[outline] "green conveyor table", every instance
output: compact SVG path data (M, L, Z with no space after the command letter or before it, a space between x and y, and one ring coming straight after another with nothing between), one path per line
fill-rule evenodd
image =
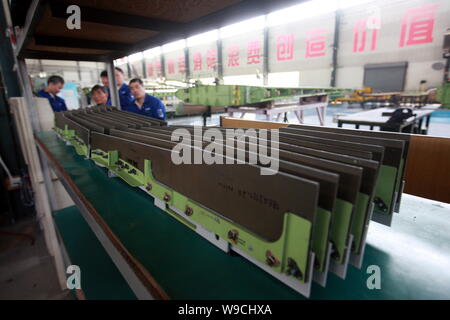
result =
M55 220L70 257L78 262L82 271L82 284L86 297L95 299L120 298L130 299L151 297L141 293L146 289L152 293L161 291L149 289L149 284L158 288L170 299L306 299L240 256L224 253L178 221L155 206L151 197L139 189L133 188L120 179L108 177L107 170L76 154L74 149L58 139L54 132L41 132L36 135L36 142L40 150L65 185L80 210L65 209L55 213ZM450 205L412 196L404 195L399 215L395 214L391 228L375 223L370 224L362 269L349 266L346 281L330 273L326 288L313 283L311 299L450 299ZM368 289L367 282L369 276L368 267L374 265L380 267L381 289ZM110 276L112 281L95 281ZM97 287L91 290L89 283ZM103 282L107 287L99 287ZM162 297L154 294L154 298ZM127 288L127 283L133 290Z

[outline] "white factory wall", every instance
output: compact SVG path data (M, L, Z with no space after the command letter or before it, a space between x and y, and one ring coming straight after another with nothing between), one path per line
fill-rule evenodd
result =
M189 58L190 74L190 78L194 79L209 78L215 78L217 75L217 63L218 59L217 46L216 41L214 41L204 44L200 44L189 48Z
M185 70L186 70L184 49L178 49L180 50L175 50L164 54L164 62L166 78L172 80L185 80Z
M246 33L243 31L241 34L223 39L222 44L223 70L223 76L231 76L253 74L262 74L263 52L263 31L260 30Z
M129 77L132 78L143 78L144 76L144 72L142 59L143 59L142 53L140 53L129 57L130 74Z
M27 68L31 77L37 77L46 78L52 75L59 75L63 77L66 82L75 82L79 83L81 87L89 87L100 82L100 74L105 68L105 64L98 62L86 62L80 61L77 66L77 62L73 61L44 60L26 59Z
M428 87L439 87L442 81L444 61L442 57L443 34L450 25L450 0L368 0L365 4L342 9L339 29L338 62L336 86L347 88L361 88L363 84L365 65L404 62L408 63L405 82L405 91L417 90L421 80L426 80ZM336 13L324 5L313 13L304 14L300 20L284 23L269 24L268 42L269 60L269 85L329 86L331 80ZM235 81L241 83L248 79L254 84L262 82L264 40L260 20L256 22L221 31L223 74L226 84ZM167 80L184 80L186 76L185 72L184 49L179 46L169 49L163 45L163 59L161 55L161 47L150 49L137 59L121 59L115 62L127 72L127 60L131 68L132 76L144 77L142 57L145 61L147 78L156 79L162 77L162 66ZM81 82L83 87L99 82L98 75L104 68L104 63L80 62L80 73L75 62L42 60L40 65L38 60L26 60L30 71L34 74L44 71L49 74L61 74L69 81ZM218 48L216 38L191 45L188 47L190 79L214 79L218 74ZM278 75L289 75L284 84Z
M340 37L338 56L337 84L341 87L361 87L363 82L364 66L368 64L375 64L401 62L408 62L406 74L405 90L418 90L420 80L427 80L428 86L433 87L440 86L443 76L443 70L433 70L432 65L436 63L443 63L442 54L443 35L446 29L450 27L450 0L378 0L369 5L359 6L344 10L341 20ZM366 19L366 26L358 24Z
M332 47L334 34L335 20L335 13L328 13L322 15L314 16L286 24L276 26L269 28L269 72L282 72L299 71L299 85L304 86L329 86L332 68Z
M418 90L420 80L426 80L429 87L441 86L443 70L431 66L444 63L442 56L443 35L450 26L450 0L373 0L360 5L342 9L339 31L338 62L336 87L359 88L363 86L364 72L364 65L403 62L408 62L405 83L405 91ZM287 72L298 72L298 86L329 86L331 78L335 21L335 11L320 10L297 21L269 26L269 73L277 74ZM263 29L246 31L243 27L241 32L222 39L223 74L229 84L234 78L241 83L244 78L258 79L263 69ZM217 48L216 40L189 48L189 62L192 79L211 78L217 74L217 70L206 66L206 56L213 56ZM184 75L175 68L175 72L168 74L167 65L169 58L177 62L184 51L165 53L166 71L166 79L183 79ZM194 71L194 54L201 58L202 68ZM289 79L287 86L297 82Z
M144 58L145 60L147 78L151 79L155 79L161 77L162 73L161 55L151 55L149 56Z

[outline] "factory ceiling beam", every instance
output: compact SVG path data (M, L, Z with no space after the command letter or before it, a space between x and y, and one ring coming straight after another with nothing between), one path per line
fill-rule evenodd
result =
M15 53L17 57L22 50L22 49L26 47L28 43L32 40L34 32L45 10L45 1L39 0L33 0L28 10L24 26L21 34L18 38Z
M75 38L61 37L41 35L35 35L34 37L36 45L53 46L59 47L78 48L94 49L103 50L125 50L129 45L124 43L110 42L104 41L90 40Z
M243 0L207 15L185 23L141 16L85 6L80 6L82 20L111 26L113 32L115 26L134 28L159 32L155 35L131 44L106 42L100 41L93 44L94 39L85 40L61 37L56 38L41 32L36 36L38 45L45 46L57 46L61 48L100 49L112 52L107 52L94 54L82 53L63 54L42 48L26 48L35 35L37 25L43 18L44 11L49 8L53 17L65 19L69 16L66 11L68 3L51 0L34 0L28 9L23 35L19 40L16 52L16 56L27 58L69 60L98 61L106 62L116 59L173 41L183 39L187 37L261 15L307 1L291 0ZM180 17L173 17L174 21Z
M76 54L60 52L43 51L31 50L22 50L18 58L33 59L40 59L57 60L80 61L88 61L105 62L109 62L108 58L102 55L84 54Z
M157 46L170 42L183 39L183 38L218 28L247 19L270 13L270 12L298 4L307 0L280 0L276 1L270 0L244 0L237 3L183 25L186 33L184 37L179 34L159 34L141 41L129 47L128 50L114 52L109 57L113 60Z
M184 23L177 22L160 19L128 14L107 10L84 6L79 6L80 8L82 21L87 22L116 26L156 31L162 32L177 33L180 35L184 35ZM66 11L69 4L55 1L49 1L52 17L66 19L68 15Z

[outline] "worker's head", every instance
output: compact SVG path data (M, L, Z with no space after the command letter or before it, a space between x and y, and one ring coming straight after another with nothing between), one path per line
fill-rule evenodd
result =
M120 87L124 82L124 73L122 69L118 67L115 67L115 78L117 86Z
M133 78L129 83L129 86L131 93L136 99L143 98L145 95L145 88L143 83L141 79L137 78Z
M101 72L100 77L102 83L104 87L109 88L109 83L108 74L106 70L105 70Z
M61 76L55 75L51 76L50 76L47 81L47 91L52 94L55 95L59 93L64 86L64 80Z
M98 85L96 85L92 87L91 92L91 96L96 105L106 105L108 100L108 94L107 90L104 86Z

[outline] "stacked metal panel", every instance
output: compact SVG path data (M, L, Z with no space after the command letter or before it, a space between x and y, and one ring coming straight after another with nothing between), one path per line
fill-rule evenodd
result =
M73 145L78 153L107 168L112 175L120 177L133 187L138 187L153 197L156 205L221 249L238 253L303 295L309 296L313 280L325 287L329 271L345 279L349 263L359 268L362 264L367 230L373 210L377 221L390 224L393 212L398 209L409 140L409 135L295 125L270 133L260 130L254 130L257 140L244 135L231 137L226 135L226 128L215 128L217 134L222 133L223 138L213 142L202 139L207 127L169 126L155 120L106 107L56 113L55 129L62 139ZM261 169L268 166L253 152L265 146L277 154L278 170L270 175L261 175ZM214 154L216 162L209 164L196 162L195 156L203 152ZM175 150L192 160L192 164L175 164L172 155ZM189 136L190 140L174 141L174 130ZM246 157L244 163L236 163L239 152ZM249 164L250 158L259 160ZM278 135L278 143L273 138Z

